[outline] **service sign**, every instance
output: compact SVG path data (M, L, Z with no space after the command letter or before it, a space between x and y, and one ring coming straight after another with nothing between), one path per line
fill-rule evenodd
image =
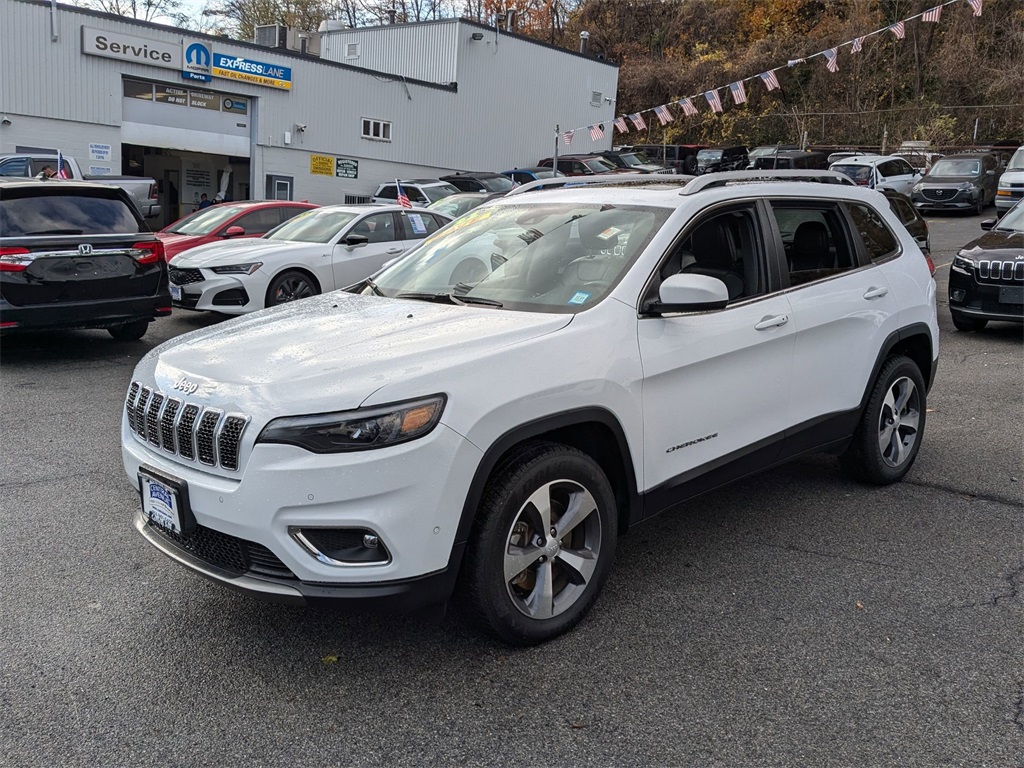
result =
M291 68L214 52L213 57L212 76L241 81L271 87L288 90L292 88Z
M212 61L212 49L208 45L198 42L184 42L182 46L182 79L206 82L211 81L212 77L211 67Z
M166 43L115 32L82 26L82 53L170 69L182 69L182 48L180 43Z
M335 171L335 157L315 154L314 154L310 156L310 173L316 175L333 176Z

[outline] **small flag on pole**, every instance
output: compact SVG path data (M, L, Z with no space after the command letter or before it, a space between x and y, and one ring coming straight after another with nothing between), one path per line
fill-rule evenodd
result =
M411 208L413 207L408 196L401 186L398 180L396 178L397 201L398 205L403 208Z
M592 141L598 141L604 138L605 134L604 129L602 124L590 125L588 130Z
M666 105L662 105L654 108L654 112L660 123L663 126L672 121L674 117L668 109Z
M767 91L769 91L780 89L780 85L774 70L770 70L759 75L759 76Z
M863 48L863 43L866 38L862 36L857 38L853 41L852 48L851 52L856 53L861 52Z
M69 165L60 151L58 149L57 158L57 177L61 179L70 179L71 177L70 169Z
M835 73L839 71L838 56L838 51L836 47L823 52L826 59L826 67L830 72Z
M904 21L900 20L889 27L889 29L898 40L903 40L905 37L905 26Z
M705 92L704 95L710 106L713 112L719 113L723 112L723 108L717 89L713 89Z
M800 63L806 62L804 58L797 58L799 59L788 60L787 65L790 68Z
M967 0L969 5L973 10L973 15L977 17L982 15L983 0Z
M619 116L614 121L614 125L616 129L623 133L628 132L629 129L625 117Z
M698 114L698 110L697 109L689 97L678 100L678 102L685 116L694 116Z
M647 126L645 121L640 113L635 113L628 116L633 125L636 130L646 130Z
M563 141L565 145L571 145L573 138L574 134L574 130L570 130L563 132Z
M738 81L728 85L735 105L739 105L745 103L747 98L743 81Z
M935 23L940 21L942 7L941 5L930 9L924 12L921 17L922 22L930 22Z

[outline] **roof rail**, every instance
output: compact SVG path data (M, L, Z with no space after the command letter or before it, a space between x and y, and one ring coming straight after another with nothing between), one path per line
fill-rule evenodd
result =
M851 178L839 172L819 170L765 169L763 170L715 172L698 177L689 183L680 191L680 195L690 195L706 189L739 184L778 182L803 182L857 186Z
M535 190L584 186L603 186L665 184L672 184L683 185L697 177L682 175L629 173L624 174L601 174L585 176L562 176L551 178L538 179L519 186L509 192L507 196L512 196Z

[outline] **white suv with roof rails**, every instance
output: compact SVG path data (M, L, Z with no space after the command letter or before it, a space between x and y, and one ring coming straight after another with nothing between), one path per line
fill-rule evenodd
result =
M446 197L461 192L459 188L447 182L434 179L414 179L412 180L400 180L397 186L394 181L384 183L380 185L371 198L371 203L396 204L398 200L398 185L407 196L412 207L425 207Z
M134 526L151 544L184 566L227 586L283 602L398 610L445 604L453 592L473 622L516 645L541 642L575 626L594 602L612 566L619 534L664 510L732 480L812 452L834 452L851 475L876 485L899 481L911 467L924 439L927 394L939 359L934 280L922 252L878 193L791 172L767 182L742 171L667 185L668 177L605 178L547 191L565 179L534 182L455 221L391 266L355 287L260 312L176 338L153 350L138 364L127 392L121 430L125 471L142 496Z
M829 170L849 175L856 185L881 190L888 189L896 191L909 197L913 188L923 177L923 173L912 166L906 159L896 156L856 156L845 158L831 164Z

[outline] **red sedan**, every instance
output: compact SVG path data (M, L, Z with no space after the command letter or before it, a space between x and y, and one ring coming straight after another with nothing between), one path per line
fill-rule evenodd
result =
M227 239L247 237L260 237L292 217L317 206L309 203L282 201L222 203L202 209L180 219L157 233L157 237L163 242L167 260L184 251L197 246Z

